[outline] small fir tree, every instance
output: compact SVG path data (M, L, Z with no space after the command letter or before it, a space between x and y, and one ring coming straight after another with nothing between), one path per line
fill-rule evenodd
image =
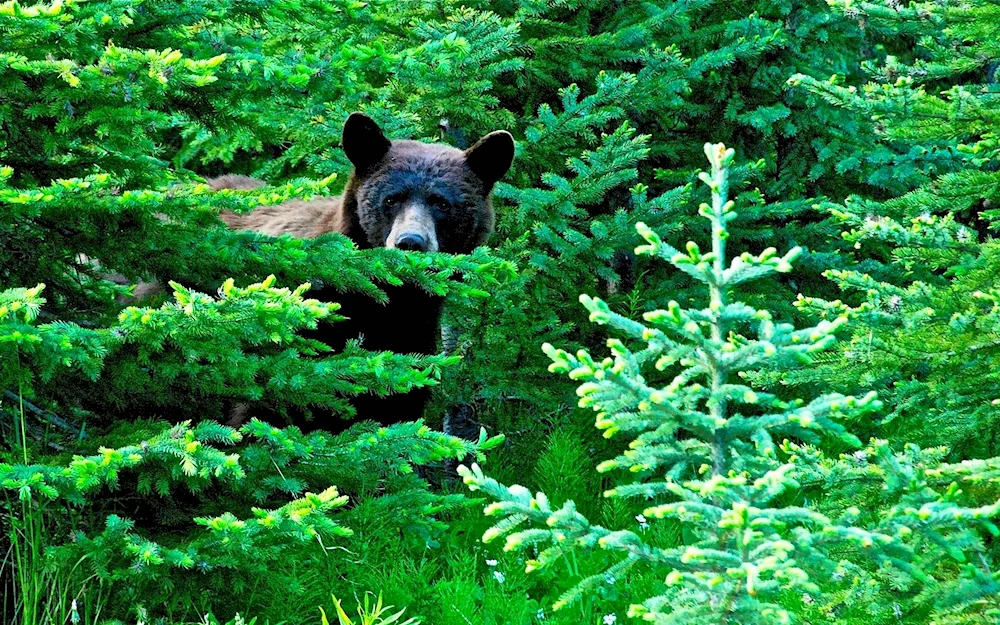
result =
M609 438L622 433L632 439L623 453L598 465L598 472L624 470L638 477L621 481L604 493L608 497L652 500L640 511L640 531L607 529L590 523L570 501L560 507L520 486L505 487L475 467L459 469L468 485L498 500L485 511L505 517L485 533L484 542L506 535L505 550L534 548L536 555L527 561L527 571L548 567L577 549L599 548L618 555L606 569L585 579L563 595L554 606L557 610L641 564L663 572L666 582L659 593L634 601L629 614L661 624L730 623L789 623L797 614L834 620L844 606L854 606L857 588L871 585L878 595L890 598L892 589L876 584L872 570L895 574L933 593L941 588L932 577L944 561L960 562L981 546L975 526L997 513L997 507L963 508L954 478L962 472L915 448L896 456L880 441L860 454L829 461L816 445L826 440L856 448L860 443L841 423L844 417L876 411L881 405L872 392L860 398L828 393L809 400L788 400L751 388L743 378L754 372L800 370L834 341L834 332L848 321L844 313L800 331L734 299L738 285L789 269L798 249L779 257L773 249L727 258L728 224L738 216L728 198L728 168L734 152L720 145L705 145L713 170L701 176L714 198L699 211L712 225L712 250L705 253L693 242L681 253L641 223L637 228L647 242L636 253L659 256L704 285L709 305L699 309L676 304L644 314L644 324L615 313L600 298L580 297L596 324L610 326L628 338L607 340L613 356L599 361L584 349L573 355L546 345L553 369L579 381L580 405L598 411L596 426ZM811 503L829 498L843 505L852 480L824 481L820 478L851 473L851 461L870 456L874 461L865 477L889 493L876 511ZM660 532L645 530L661 521L682 526L682 544L659 543ZM987 476L981 467L965 467L965 475ZM866 617L887 615L871 605ZM813 604L826 606L818 615Z
M574 356L546 344L545 351L555 363L549 368L580 381L580 404L598 411L597 425L609 438L619 432L636 437L623 454L600 464L598 471L628 470L645 478L607 491L606 496L672 499L643 510L645 519L676 519L690 529L691 542L671 549L647 543L639 533L592 527L570 503L554 510L542 493L535 497L521 487L507 489L485 477L477 467L459 469L470 487L502 499L487 510L508 517L485 534L484 541L508 533L506 549L554 542L527 565L529 569L547 566L577 545L596 545L626 555L601 575L589 578L565 595L555 607L569 603L609 575L619 575L643 560L668 569L665 592L633 606L631 612L663 623L728 622L786 622L790 616L778 599L790 588L815 594L817 587L810 575L831 572L835 565L823 548L832 537L849 539L852 529L839 526L805 508L782 504L783 497L796 486L792 464L780 458L775 441L790 435L812 441L829 434L854 445L858 442L834 420L844 412L867 411L879 406L873 394L860 399L830 393L807 402L782 400L771 394L757 393L739 379L739 373L764 367L788 367L808 362L810 354L828 346L844 317L801 330L773 321L768 311L756 310L732 298L736 285L789 269L798 249L779 257L772 248L758 255L744 254L727 263L728 224L737 216L728 197L728 168L735 152L719 144L705 146L713 171L700 177L712 190L712 205L703 204L700 213L712 223L712 250L704 253L692 241L683 254L664 242L643 223L636 226L648 243L636 253L658 255L708 287L709 305L701 309L686 309L674 302L666 309L644 314L645 325L616 314L600 299L581 297L594 322L617 329L642 348L635 350L616 338L607 342L615 357L597 361L584 349ZM647 381L644 370L652 363L657 371L676 374L666 386ZM513 530L528 519L547 523L552 529ZM865 532L858 532L856 539L873 541Z

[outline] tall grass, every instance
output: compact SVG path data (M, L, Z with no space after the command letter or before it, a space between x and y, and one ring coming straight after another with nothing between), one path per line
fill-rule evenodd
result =
M0 580L11 580L3 595L2 606L5 619L4 625L62 625L66 623L90 625L98 623L104 602L103 589L99 587L89 596L87 601L80 602L97 576L92 576L79 582L77 576L84 562L78 562L69 570L59 574L48 564L46 550L46 503L27 485L14 491L5 485L3 489L5 504L8 545L0 562ZM31 457L29 450L23 391L19 381L18 400L11 439L21 450L13 449L25 466L30 466ZM20 352L17 351L17 365L20 370Z

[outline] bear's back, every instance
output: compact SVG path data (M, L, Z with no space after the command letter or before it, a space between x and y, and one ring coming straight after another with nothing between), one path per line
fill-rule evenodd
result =
M342 196L317 198L310 200L291 200L279 205L261 206L248 213L221 212L219 218L232 229L253 231L275 237L287 234L300 238L315 238L324 234L333 233L348 234L350 224L343 216ZM264 181L244 175L229 174L207 179L206 184L215 191L226 189L239 190L253 190L267 185Z
M251 212L239 214L230 212L220 213L220 219L232 229L253 231L275 237L287 234L300 238L310 239L329 233L348 234L349 224L343 217L341 196L308 200L292 200L279 205L258 207Z

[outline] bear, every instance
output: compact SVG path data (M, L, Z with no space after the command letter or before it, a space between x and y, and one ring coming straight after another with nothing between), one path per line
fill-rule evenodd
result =
M250 230L273 236L288 235L309 239L330 233L340 233L351 239L361 250L382 247L418 252L468 253L484 243L495 227L491 195L494 185L507 173L514 159L515 143L510 132L493 131L465 150L441 144L407 140L389 140L375 121L361 113L352 113L343 125L342 146L353 167L341 197L289 201L275 206L262 206L247 214L224 213L219 216L231 229ZM427 355L436 353L443 299L413 285L380 285L389 297L386 305L357 294L343 293L323 284L309 293L311 298L341 303L340 313L349 319L334 323L324 323L307 335L339 351L348 340L360 338L365 350ZM424 388L385 397L365 395L352 399L358 417L385 425L422 418L431 390ZM241 175L228 175L206 181L214 189L254 189L264 182ZM312 420L294 423L306 430L319 429L336 432L350 424L339 418L315 415ZM238 424L248 416L247 405L236 407L229 423Z

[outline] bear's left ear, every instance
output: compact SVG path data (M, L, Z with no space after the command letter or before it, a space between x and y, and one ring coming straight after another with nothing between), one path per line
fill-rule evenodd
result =
M514 140L511 134L505 131L496 131L486 135L470 148L465 151L466 162L470 168L480 179L488 190L492 189L493 185L504 176L511 166L514 156Z

